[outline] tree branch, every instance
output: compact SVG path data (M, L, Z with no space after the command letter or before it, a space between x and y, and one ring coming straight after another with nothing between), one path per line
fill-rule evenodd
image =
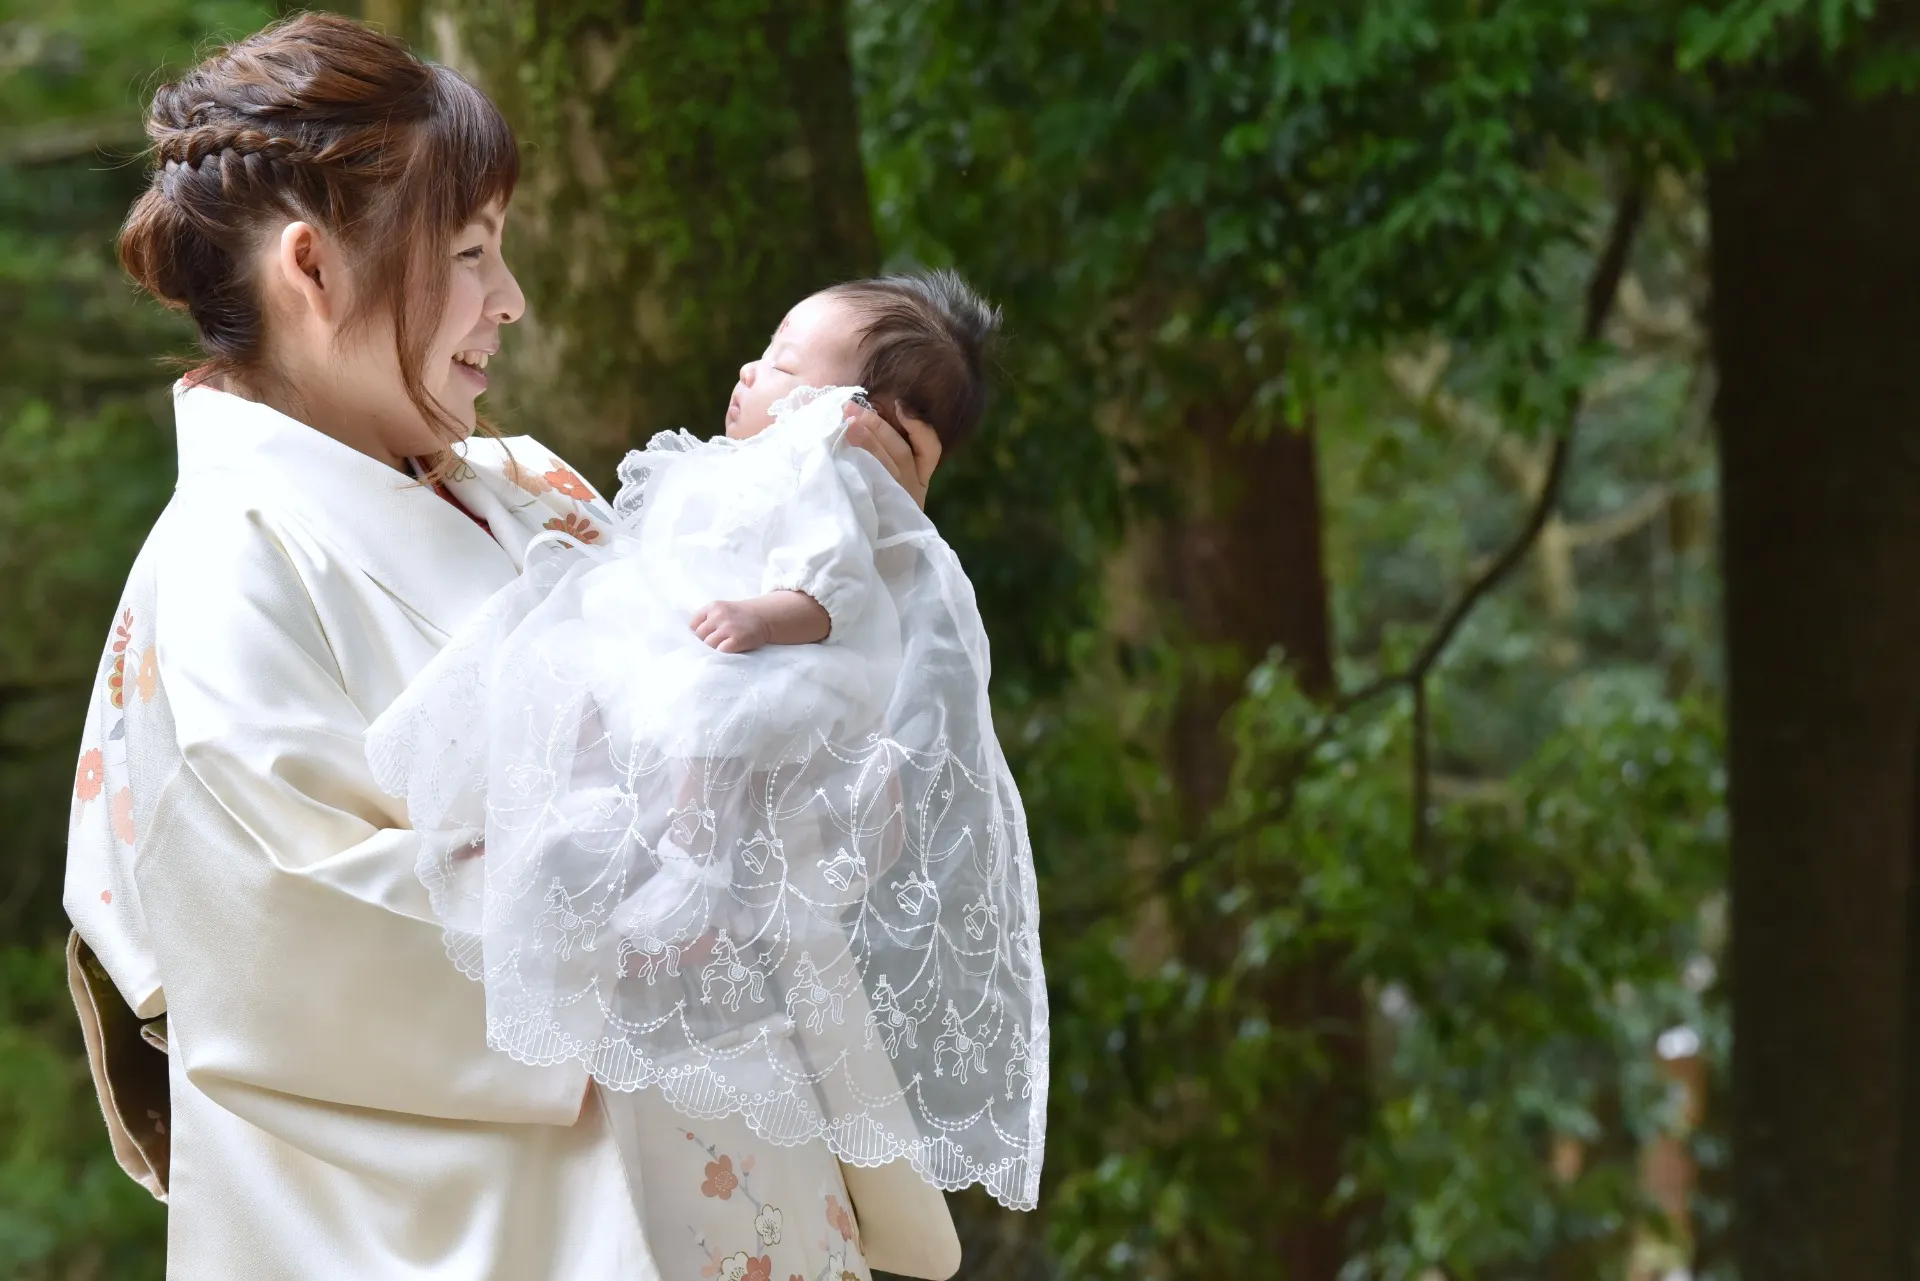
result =
M1497 415L1473 402L1440 389L1439 384L1450 355L1444 344L1436 344L1423 359L1404 353L1387 356L1383 362L1384 371L1399 392L1422 411L1428 421L1487 444L1523 492L1530 497L1538 492L1543 470L1540 455L1508 431Z
M130 115L117 115L107 118L88 120L60 120L28 127L0 131L0 165L21 166L55 163L91 158L103 150L123 150L132 155L145 148L146 142L142 120Z
M1408 670L1396 679L1410 688L1414 697L1413 790L1412 841L1416 852L1425 851L1427 820L1426 803L1430 793L1425 681L1475 607L1521 563L1557 505L1583 398L1579 388L1570 389L1563 411L1564 420L1553 440L1539 493L1523 526L1491 564L1462 594L1436 627ZM1637 173L1617 203L1611 229L1587 288L1581 336L1583 347L1598 341L1616 299L1645 210L1645 186Z
M1649 523L1672 501L1672 492L1666 485L1655 485L1626 505L1607 515L1589 521L1568 525L1566 536L1570 545L1575 548L1611 542L1635 532Z

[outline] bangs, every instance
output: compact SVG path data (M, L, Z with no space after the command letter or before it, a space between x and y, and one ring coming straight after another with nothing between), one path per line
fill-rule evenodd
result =
M517 185L520 169L519 147L509 125L491 100L455 70L431 63L435 106L425 123L416 160L433 194L432 201L440 236L452 236L491 204L507 205Z

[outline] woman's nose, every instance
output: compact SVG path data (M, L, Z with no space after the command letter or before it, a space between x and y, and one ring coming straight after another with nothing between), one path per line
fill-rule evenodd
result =
M526 309L526 298L511 270L502 268L503 279L497 282L488 299L488 313L500 323L513 323L523 315Z

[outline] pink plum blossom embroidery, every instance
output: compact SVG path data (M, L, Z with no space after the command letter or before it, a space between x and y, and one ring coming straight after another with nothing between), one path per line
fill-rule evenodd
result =
M133 813L133 799L130 787L123 786L113 797L111 812L111 824L115 835L124 843L130 846L134 844L135 836Z

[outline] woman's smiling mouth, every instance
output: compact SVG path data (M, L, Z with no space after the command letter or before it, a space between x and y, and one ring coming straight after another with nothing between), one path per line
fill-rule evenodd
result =
M491 353L485 350L475 349L455 353L452 359L460 375L472 381L481 390L485 390L488 382L485 370Z

